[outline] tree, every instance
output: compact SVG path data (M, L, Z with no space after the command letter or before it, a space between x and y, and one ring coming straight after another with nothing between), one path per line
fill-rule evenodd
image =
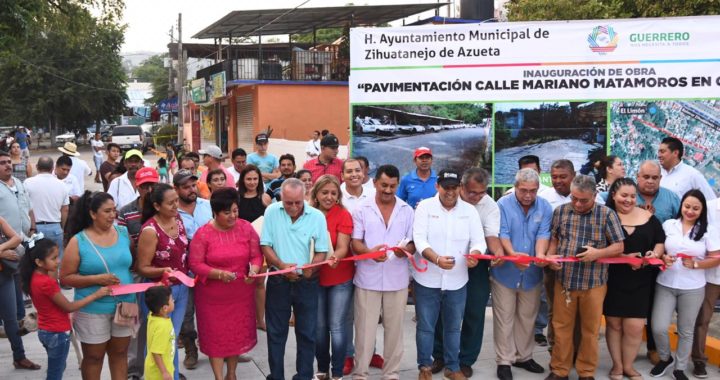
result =
M23 20L23 33L14 33L12 49L0 43L0 85L4 90L0 95L0 124L19 124L29 126L50 125L54 131L61 127L72 129L110 118L122 112L127 96L125 92L126 80L119 51L124 39L124 29L109 17L103 16L95 17L81 5L89 1L64 1L48 2L48 7L40 7L34 15L41 19ZM0 29L7 28L9 24L1 24Z
M718 14L720 10L720 3L716 0L688 0L684 1L670 0L511 0L507 5L509 21L570 20L651 17L685 16Z
M137 67L133 70L132 77L141 82L147 82L151 83L153 90L152 96L148 99L146 99L146 103L151 104L156 104L170 96L170 93L168 85L168 69L164 67L164 59L168 58L168 53L155 55L145 60Z

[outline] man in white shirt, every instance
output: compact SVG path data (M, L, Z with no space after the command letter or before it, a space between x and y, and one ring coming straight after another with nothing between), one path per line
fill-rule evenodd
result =
M72 161L72 166L70 172L77 180L77 186L84 191L85 187L84 186L85 177L91 175L92 171L88 165L85 161L79 158L80 154L77 150L76 144L71 142L66 142L63 147L59 147L58 150L62 152L64 155L69 157Z
M693 375L698 378L704 378L708 377L706 366L708 358L705 352L707 336L710 322L714 312L714 307L718 299L720 299L720 267L716 266L715 267L706 269L705 274L706 283L704 300L698 315L694 329L691 357L694 365ZM708 234L720 235L720 229L720 198L715 199L707 202L707 214L709 226Z
M78 179L71 173L73 162L71 158L66 155L62 155L56 160L54 173L57 179L62 182L68 192L71 203L77 200L84 193L84 189L80 187Z
M320 151L320 131L316 130L313 133L313 137L306 145L305 151L307 155L307 161L315 158L319 155Z
M131 149L125 153L124 160L124 165L127 170L124 174L112 180L107 191L114 199L117 209L119 209L138 198L139 195L135 181L136 172L144 166L144 159L142 153L136 149Z
M481 350L484 333L485 314L490 293L489 272L489 261L480 261L477 266L468 270L467 299L473 302L466 302L462 323L459 360L461 373L468 378L472 376L472 365L476 362ZM481 220L483 232L489 254L500 256L504 255L502 246L499 237L501 215L499 207L492 197L486 193L491 176L487 171L481 168L470 168L463 173L460 191L460 199L474 206ZM432 373L439 373L445 366L443 356L442 325L439 320L435 327L435 342L433 350L433 358Z
M414 271L417 324L416 329L417 360L420 371L419 380L432 380L431 366L435 326L439 316L442 312L444 357L445 365L444 378L452 380L465 380L466 378L460 370L459 359L461 327L466 301L468 274L468 267L472 268L478 264L478 260L464 257L467 253L478 254L485 252L486 248L485 240L481 232L482 224L477 211L469 204L459 199L460 174L453 170L443 170L438 174L436 188L438 192L436 196L421 201L416 210L413 228L413 239L418 252L428 261L427 271L423 272Z
M247 159L247 154L245 150L241 148L237 148L232 151L231 156L231 164L233 165L226 170L232 175L235 185L240 179L240 173L246 165Z
M63 250L63 230L67 218L69 206L69 196L68 191L61 181L52 175L54 163L51 158L46 156L41 156L38 160L36 167L38 172L36 176L28 178L24 183L35 217L37 231L43 233L45 237L50 239L58 245L60 255L62 256Z
M93 140L91 140L91 147L93 151L93 159L95 166L96 170L95 181L97 183L101 183L100 174L100 167L102 164L104 159L103 152L105 148L103 141L101 140L101 136L100 132L96 132Z
M368 189L363 185L364 175L360 160L353 158L348 158L343 163L343 170L342 174L343 178L343 182L340 187L342 194L342 202L344 207L352 214L365 199L374 198L376 190L374 188Z
M666 137L662 141L658 150L658 159L662 167L661 174L662 176L660 185L672 191L681 199L688 190L693 189L697 189L701 191L708 201L715 199L716 197L715 193L705 177L696 169L682 162L684 150L683 144L679 139L672 137Z

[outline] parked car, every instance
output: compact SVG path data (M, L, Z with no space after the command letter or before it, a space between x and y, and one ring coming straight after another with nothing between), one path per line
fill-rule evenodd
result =
M432 132L438 132L442 130L444 128L440 125L429 125L426 127L427 131Z
M72 132L67 132L62 134L55 137L55 144L58 145L62 145L66 143L67 142L73 142L73 144L76 140L76 135Z
M113 124L108 124L100 127L101 139L101 140L105 142L109 142L111 140L112 130L115 125ZM88 129L89 134L93 139L96 130L96 126L94 125L89 128Z
M398 125L397 128L399 132L408 133L421 133L425 132L425 127L418 125Z
M156 149L156 148L153 137L151 133L147 131L143 131L144 139L143 137L142 151L144 155L148 150L152 149Z
M113 128L111 142L118 144L123 150L136 149L142 149L143 145L143 132L139 126L131 125L123 125Z

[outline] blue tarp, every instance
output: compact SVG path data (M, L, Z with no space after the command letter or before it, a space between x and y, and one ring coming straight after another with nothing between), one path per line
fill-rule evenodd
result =
M175 98L166 99L162 100L158 105L158 109L160 113L177 113L178 109L178 101L177 97L173 97Z

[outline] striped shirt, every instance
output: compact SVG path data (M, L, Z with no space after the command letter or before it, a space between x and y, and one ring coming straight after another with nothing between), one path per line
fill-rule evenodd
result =
M600 249L625 240L620 220L615 212L607 207L596 203L590 211L584 214L579 214L574 211L572 204L565 204L554 210L551 231L553 237L558 240L557 254L563 257L574 257L583 246L587 245ZM561 270L557 274L563 288L569 290L586 290L601 286L607 282L608 272L608 265L593 262L585 263L563 263Z

